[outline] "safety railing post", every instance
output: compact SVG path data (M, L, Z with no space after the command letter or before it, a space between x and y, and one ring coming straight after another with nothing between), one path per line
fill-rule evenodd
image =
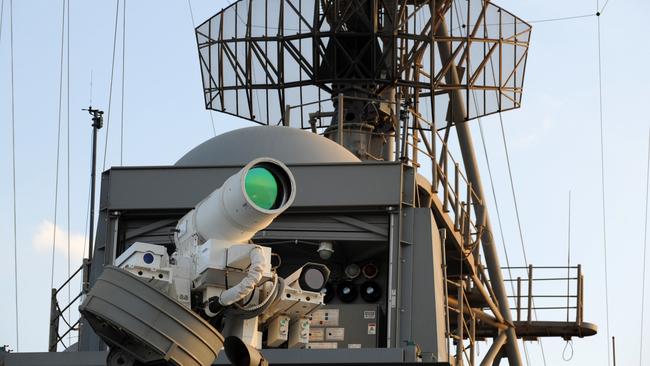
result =
M528 323L532 323L532 288L533 266L529 264L528 271L528 283L527 304L527 312L528 310L527 319Z
M517 320L518 322L521 321L521 277L517 277L517 295L516 293L517 299L517 306L516 310Z

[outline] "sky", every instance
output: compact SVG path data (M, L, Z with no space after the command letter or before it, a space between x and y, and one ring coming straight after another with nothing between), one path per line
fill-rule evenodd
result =
M566 265L569 195L571 191L571 263L582 264L585 277L585 320L599 325L599 335L573 341L574 355L569 362L563 361L564 340L544 339L543 347L547 365L607 365L607 349L604 264L607 260L609 292L609 334L617 339L617 364L639 364L646 169L650 120L644 108L650 99L650 75L642 70L650 57L646 23L650 2L641 0L610 0L601 17L605 192L607 257L604 252L599 103L597 17L533 23L522 108L502 114L528 263L539 265ZM115 8L115 0L71 1L69 99L63 94L56 226L54 202L56 181L62 1L45 0L13 0L13 12L18 282L19 346L16 342L14 324L13 206L12 193L9 0L1 1L4 9L0 34L0 173L0 285L0 313L0 342L20 351L46 351L52 266L52 237L56 235L53 282L60 285L67 276L67 237L70 232L70 260L73 270L80 265L86 230L91 131L89 115L81 110L91 103L108 111ZM204 110L199 67L192 22L187 0L167 1L140 0L126 2L126 37L124 64L123 150L120 154L121 77L121 29L118 33L111 111L100 134L99 167L173 164L184 152L216 134L251 124L233 117L214 113L214 131L208 112ZM490 195L488 199L495 227L495 202L499 207L510 265L524 264L498 116L482 118L497 200ZM595 1L561 1L502 0L494 3L529 21L596 13ZM190 0L197 25L229 4L225 1ZM491 191L477 121L471 123L487 193ZM543 365L539 342L528 342L530 365ZM645 338L650 337L650 314L645 314ZM650 363L650 352L644 353L644 363ZM67 220L68 186L70 221Z

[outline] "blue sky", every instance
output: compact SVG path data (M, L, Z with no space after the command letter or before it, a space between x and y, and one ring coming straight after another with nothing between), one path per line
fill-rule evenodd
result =
M528 259L534 265L563 265L566 261L568 191L572 190L572 263L582 263L586 277L585 320L600 325L598 336L575 341L572 365L605 364L606 354L602 217L598 99L596 16L578 19L534 24L522 108L503 114ZM646 160L650 120L644 108L650 99L650 77L644 70L650 54L646 23L650 2L640 0L611 0L601 17L602 33L604 115L610 315L610 334L617 337L618 364L638 364ZM47 343L57 137L61 1L43 0L14 0L14 30L16 121L18 262L20 351L45 351ZM124 125L124 165L172 164L187 151L213 135L209 114L204 110L195 40L187 1L127 1ZM91 71L93 76L92 103L107 111L115 1L71 1L70 71L70 225L73 267L78 264L85 231L91 129L88 115L79 110L89 104ZM0 326L0 343L16 346L14 327L10 125L9 0L5 0L0 45L0 172L0 249L4 255L0 256L0 311L5 315ZM497 116L482 119L511 265L523 265L523 261ZM534 20L595 13L594 1L503 1L495 2L526 20ZM57 250L55 257L55 284L63 281L66 274L66 116L64 107L60 170ZM116 65L111 124L101 131L99 162L101 167L105 137L108 130L107 167L120 164L120 62ZM224 1L191 0L197 24L229 4ZM562 365L563 340L544 340L547 365ZM249 125L232 117L214 113L217 133ZM476 121L472 125L486 184L489 184ZM532 365L542 365L538 343L528 344ZM118 61L121 38L118 33Z

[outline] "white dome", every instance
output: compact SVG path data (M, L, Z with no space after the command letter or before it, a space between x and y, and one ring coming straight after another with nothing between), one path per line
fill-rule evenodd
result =
M244 165L257 157L269 157L277 159L287 164L342 162L359 162L360 160L345 148L326 138L313 133L295 128L275 126L254 126L231 131L207 140L190 151L176 162L175 166L207 166Z

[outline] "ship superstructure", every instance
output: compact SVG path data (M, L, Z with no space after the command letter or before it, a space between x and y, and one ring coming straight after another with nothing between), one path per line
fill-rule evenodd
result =
M156 362L184 363L181 353L200 366L214 355L216 363L255 364L362 364L497 365L503 358L511 365L522 365L518 339L587 337L596 333L596 326L583 321L583 277L580 266L560 269L574 287L561 301L562 316L556 319L538 319L535 311L550 307L535 291L536 274L546 268L512 268L522 275L504 280L469 126L475 118L520 107L531 25L490 2L445 0L413 1L351 0L239 0L196 28L206 108L248 119L262 125L233 131L206 141L180 159L174 166L112 168L103 173L96 242L92 256L77 273L84 276L84 318L69 328L80 327L77 351L49 355L50 359L70 360L88 356L87 365ZM261 226L220 217L201 230L193 214L216 193L229 188L230 177L245 176L262 161L286 168L286 179L274 174L286 194L286 200L267 209L283 209ZM223 301L256 265L252 248L261 248L260 277L246 296ZM64 310L53 291L50 350L55 352L62 336L60 318ZM200 267L201 252L223 250L225 240L249 251L226 254ZM264 310L236 321L222 313L233 306L254 311L249 303ZM241 205L214 204L216 214L255 207L245 194ZM36 365L40 356L8 355L5 365L17 365L29 358ZM319 268L323 282L310 286L305 267ZM278 278L287 285L280 300L269 287ZM490 349L478 359L476 343L489 339ZM250 231L250 235L219 237L233 228ZM222 353L223 332L243 342L226 344ZM192 258L194 265L181 266L185 258ZM187 297L179 296L184 278ZM198 338L191 341L180 329Z

